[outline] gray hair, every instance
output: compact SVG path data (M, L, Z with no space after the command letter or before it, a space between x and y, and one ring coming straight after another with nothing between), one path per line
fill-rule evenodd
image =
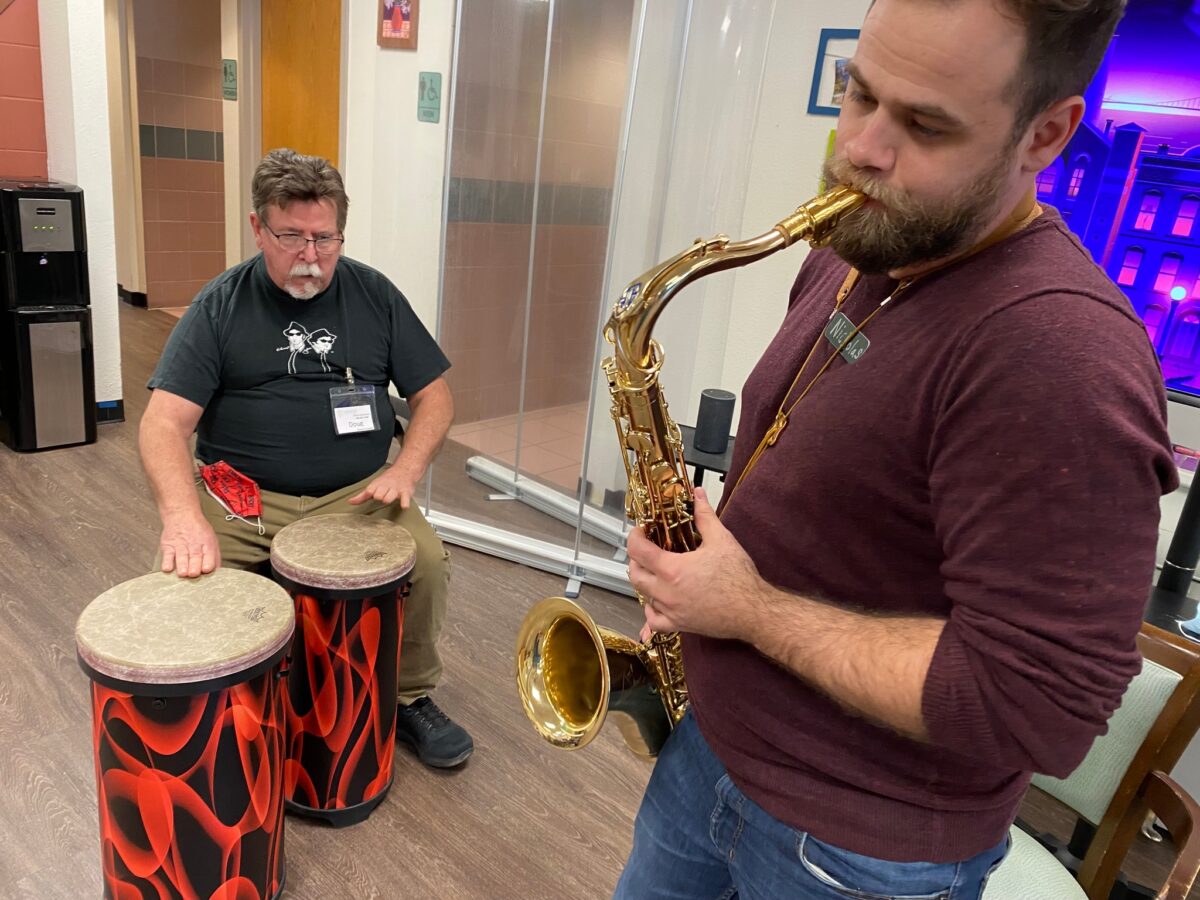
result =
M344 231L349 202L340 173L326 158L301 154L289 148L278 148L269 152L257 165L252 179L251 192L254 211L260 220L264 220L270 206L284 208L294 201L315 202L327 199L332 200L336 208L338 232Z

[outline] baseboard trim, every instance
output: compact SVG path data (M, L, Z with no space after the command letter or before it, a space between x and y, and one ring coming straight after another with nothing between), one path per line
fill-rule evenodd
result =
M102 424L120 422L125 421L125 415L123 399L104 401L97 402L97 423Z
M140 308L148 308L148 301L146 293L130 291L118 283L118 294L120 299L130 305Z

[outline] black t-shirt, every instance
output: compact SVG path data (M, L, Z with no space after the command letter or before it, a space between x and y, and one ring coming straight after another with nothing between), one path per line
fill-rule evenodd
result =
M449 368L449 362L399 290L380 272L347 257L339 259L330 287L310 300L296 300L270 282L261 254L224 272L202 290L171 334L148 386L181 396L205 408L197 429L197 456L207 464L222 459L269 490L295 495L320 496L363 479L385 463L393 434L393 416L386 392L389 380L405 398L423 389ZM351 367L356 385L373 385L380 431L336 435L328 390L347 383L346 368Z

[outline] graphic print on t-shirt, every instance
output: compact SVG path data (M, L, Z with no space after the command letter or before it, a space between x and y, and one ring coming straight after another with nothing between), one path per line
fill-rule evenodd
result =
M324 372L328 373L330 369L325 358L331 351L337 336L322 328L308 334L309 345L318 355Z
M327 373L331 370L326 359L338 337L325 328L320 328L310 333L304 326L293 321L282 332L288 341L286 346L276 348L276 352L289 352L287 372L292 375L297 374L296 362L298 355L307 355L311 349L318 357L323 371Z

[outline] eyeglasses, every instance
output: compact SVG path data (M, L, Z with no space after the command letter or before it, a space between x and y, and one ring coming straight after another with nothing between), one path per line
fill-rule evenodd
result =
M306 238L296 233L286 233L280 234L273 231L266 223L262 222L263 227L274 236L282 249L289 252L299 253L304 251L308 243L312 243L318 255L331 255L337 253L344 242L344 238L338 237L324 237L313 239Z

